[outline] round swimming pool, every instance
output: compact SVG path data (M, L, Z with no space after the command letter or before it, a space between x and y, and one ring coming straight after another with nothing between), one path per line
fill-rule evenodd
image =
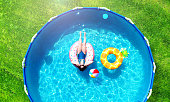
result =
M155 70L155 66L150 49L148 40L143 35L136 27L130 19L113 12L106 8L83 8L79 7L69 11L55 17L51 18L48 22L39 32L35 34L31 41L29 48L23 61L24 87L27 94L31 101L38 102L70 102L74 101L85 102L85 101L108 102L114 101L115 102L137 102L146 101L150 97L152 90L153 81ZM69 50L73 43L79 40L79 31L86 32L87 42L91 43L94 49L95 55L93 64L89 66L82 72L71 63L69 57ZM126 48L129 54L128 58L124 59L122 64L119 68L114 70L110 70L104 67L100 61L100 56L103 50L109 47L113 47L119 49ZM91 78L89 75L89 69L99 69L99 76L96 78ZM109 55L108 58L109 61L115 61L115 56Z

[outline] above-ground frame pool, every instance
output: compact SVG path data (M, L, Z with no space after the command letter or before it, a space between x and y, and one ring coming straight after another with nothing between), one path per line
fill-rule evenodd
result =
M113 12L108 9L103 7L93 8L88 8L78 7L55 17L51 18L43 28L37 33L33 37L25 57L22 63L24 80L24 89L30 100L34 102L76 102L74 101L83 102L87 101L90 102L141 102L146 101L150 96L152 92L153 81L156 67L153 59L148 40L147 40L130 19ZM93 46L95 55L94 59L94 63L89 66L82 72L71 63L69 57L69 52L70 48L79 38L79 31L86 32L87 43L88 41ZM113 47L119 50L122 48L126 48L129 54L128 58L124 58L121 66L114 70L110 70L104 67L100 61L100 57L103 50L110 47ZM91 78L89 75L89 69L99 69L99 76L96 78ZM108 62L114 62L116 57L112 54L108 56Z

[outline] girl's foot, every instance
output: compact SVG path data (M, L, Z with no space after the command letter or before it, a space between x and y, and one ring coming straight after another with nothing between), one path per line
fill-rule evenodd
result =
M80 40L81 38L81 30L80 32Z
M86 32L84 32L84 39L86 36Z

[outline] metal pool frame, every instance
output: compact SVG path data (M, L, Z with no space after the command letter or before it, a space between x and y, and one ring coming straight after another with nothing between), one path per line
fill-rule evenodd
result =
M152 67L152 75L150 83L150 88L148 89L150 89L148 93L146 93L146 97L144 101L145 102L148 100L152 93L152 90L154 78L156 67L151 51L148 39L146 38L134 24L130 18L128 18L116 13L105 7L77 7L73 8L73 9L63 13L59 15L55 16L51 18L50 19L36 34L32 37L31 42L29 46L25 56L22 62L23 73L24 85L24 90L27 95L29 98L31 102L33 102L33 100L30 95L29 92L29 90L27 86L26 80L25 71L27 64L26 62L27 58L28 55L31 47L34 42L34 41L38 36L43 29L51 22L58 17L59 17L67 13L71 12L75 10L84 9L91 9L104 10L118 16L122 18L132 25L139 33L143 39L149 51L150 57L151 57Z

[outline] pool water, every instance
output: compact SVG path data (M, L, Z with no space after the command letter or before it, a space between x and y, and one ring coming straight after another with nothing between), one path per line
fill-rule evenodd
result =
M42 101L45 102L74 102L76 101L83 102L87 101L90 102L138 102L143 100L146 92L142 90L146 87L143 87L145 73L144 66L144 61L142 57L142 53L137 49L134 46L129 40L122 36L122 34L117 33L104 29L97 30L99 29L84 28L76 31L72 33L65 34L54 44L54 48L48 52L45 56L44 61L40 69L39 74L39 86L38 90ZM74 42L78 41L79 37L79 31L81 30L83 33L85 30L86 34L87 42L91 43L94 48L95 53L94 62L93 64L89 66L86 70L82 72L71 63L69 57L69 52L70 48ZM124 59L122 64L119 68L114 70L110 70L106 68L101 64L100 60L100 56L103 50L109 47L113 47L119 49L126 48L129 54L128 58ZM89 75L89 70L94 68L99 70L99 76L96 78L91 78ZM115 59L114 55L109 55L108 58L109 62L113 62Z

